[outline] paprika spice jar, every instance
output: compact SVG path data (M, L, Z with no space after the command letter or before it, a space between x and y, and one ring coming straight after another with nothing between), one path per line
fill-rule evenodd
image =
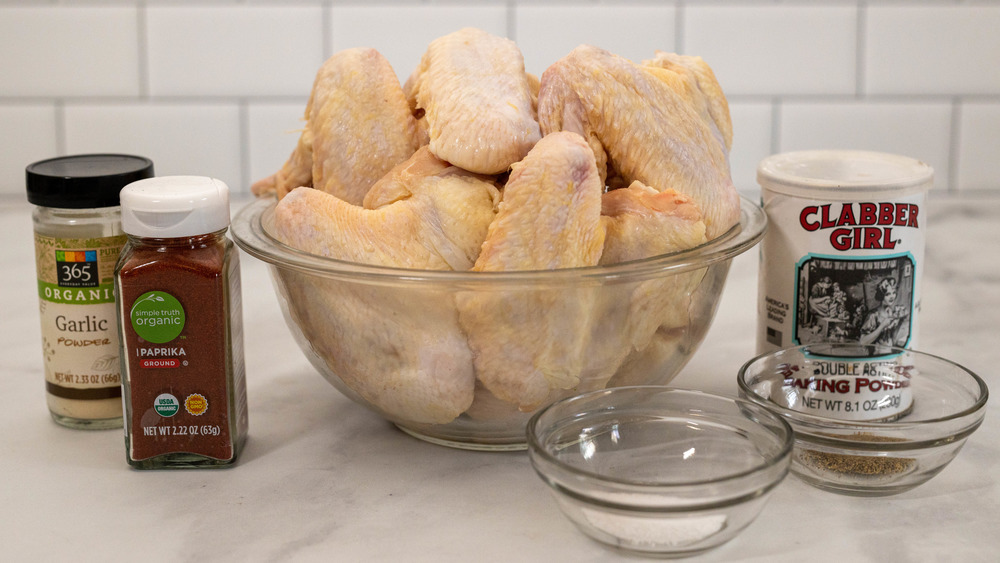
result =
M225 235L230 223L228 187L217 179L193 176L167 176L132 182L121 191L122 227L128 238L115 270L115 287L122 354L124 421L128 464L136 468L149 469L224 466L235 462L245 441L247 430L247 405L243 351L241 296L238 254L232 241Z

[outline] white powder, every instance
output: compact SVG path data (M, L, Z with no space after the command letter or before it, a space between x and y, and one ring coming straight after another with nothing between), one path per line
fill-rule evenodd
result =
M655 518L614 514L610 514L586 508L581 508L584 517L595 528L637 546L680 546L696 543L716 533L726 525L726 516L721 514L716 515L668 518Z

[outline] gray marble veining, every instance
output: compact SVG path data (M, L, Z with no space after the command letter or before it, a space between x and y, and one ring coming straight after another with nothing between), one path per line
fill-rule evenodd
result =
M127 468L121 431L83 432L60 428L50 421L44 401L29 206L14 202L0 205L0 229L10 241L0 249L5 280L0 301L4 330L0 345L4 389L0 396L0 501L3 507L0 535L7 560L119 560L141 558L146 561L607 561L616 555L583 536L560 512L522 453L484 453L456 451L417 441L340 395L316 374L296 346L283 322L266 268L257 260L243 256L243 286L251 437L244 457L234 469L187 472L140 472ZM791 477L782 483L758 519L736 539L698 560L710 561L992 561L1000 546L995 524L1000 513L1000 420L995 399L981 428L947 469L928 483L903 495L880 499L849 498L818 491ZM1000 250L1000 200L962 201L931 199L927 204L928 235L919 348L963 363L999 390ZM673 385L733 395L737 368L753 354L758 258L756 248L735 259L714 325L697 354Z

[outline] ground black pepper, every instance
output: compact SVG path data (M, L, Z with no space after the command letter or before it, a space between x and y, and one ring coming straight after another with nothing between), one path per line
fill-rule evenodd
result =
M803 450L799 456L800 461L804 464L818 469L848 475L870 477L899 474L910 470L916 463L914 458L878 456L867 456L848 454L837 454L813 450ZM849 437L862 441L871 442L897 442L902 440L865 433L855 433Z
M185 225L184 202L164 202L160 194L194 202L189 212L197 216L199 192L221 190L225 185L213 179L189 177L166 177L134 183L122 191L123 225L129 237L117 267L116 282L123 351L127 460L138 468L194 467L233 464L246 437L247 415L242 342L238 252L225 234L228 223L228 196L225 197L225 217L210 215L207 221ZM166 224L161 236L136 236L155 232ZM223 228L207 233L195 232L217 227Z

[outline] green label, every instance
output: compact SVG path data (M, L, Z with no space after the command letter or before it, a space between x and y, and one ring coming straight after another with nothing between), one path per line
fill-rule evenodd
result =
M170 394L161 394L155 398L153 408L156 413L163 417L172 417L179 411L180 405L178 399L174 396Z
M164 343L172 341L182 332L185 322L185 312L179 301L168 293L154 290L144 293L133 303L130 313L131 324L136 333L146 341L154 343Z
M114 303L113 284L102 284L96 287L79 288L63 287L53 283L49 283L38 280L38 294L40 299L53 303L72 304L89 304Z

